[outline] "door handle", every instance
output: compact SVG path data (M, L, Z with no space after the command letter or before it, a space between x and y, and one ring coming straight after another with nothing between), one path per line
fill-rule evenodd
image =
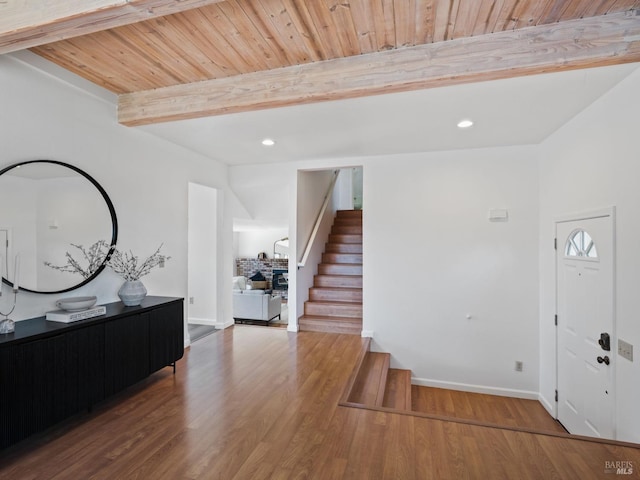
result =
M605 357L598 356L597 358L597 362L600 364L604 363L607 365L611 364L610 363L610 360L608 356L603 356Z
M598 341L599 344L604 351L610 351L610 336L609 334L605 332L606 333L601 333L600 338Z

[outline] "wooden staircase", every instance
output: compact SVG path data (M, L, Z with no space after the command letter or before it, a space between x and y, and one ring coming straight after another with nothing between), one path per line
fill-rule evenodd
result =
M405 411L412 411L412 395L411 374L410 370L396 369L389 368L390 364L390 353L366 352L349 393L347 397L347 403L373 407L382 407Z
M367 338L363 340L363 348L339 404L344 406L407 414L425 418L445 419L456 422L510 429L517 431L534 431L554 435L566 435L566 430L546 410L537 400L532 400L421 386L411 384L411 371L407 370L390 368L390 353L370 352L371 339Z
M360 335L362 330L362 210L338 211L322 257L322 263L318 265L318 273L314 278L314 285L309 292L309 301L305 302L304 313L298 320L299 331L310 331L340 333Z

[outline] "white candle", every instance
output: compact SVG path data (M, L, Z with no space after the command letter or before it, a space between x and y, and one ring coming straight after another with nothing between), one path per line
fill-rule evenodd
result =
M17 254L15 258L14 276L13 289L13 290L17 292L19 288L19 281L20 265L20 261L19 254Z

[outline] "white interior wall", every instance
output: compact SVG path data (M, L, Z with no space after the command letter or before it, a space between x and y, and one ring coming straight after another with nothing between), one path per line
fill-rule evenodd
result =
M217 232L218 228L218 197L219 193L217 189L189 182L188 191L188 208L189 214L188 233L188 321L192 323L218 325L217 314L218 293L217 286L218 246Z
M52 285L73 285L84 279L81 275L58 271L45 265L45 260L55 265L63 265L67 262L65 256L68 251L83 266L88 265L82 258L80 250L73 247L71 243L88 248L99 240L111 241L112 227L110 214L104 199L91 183L81 176L38 180L34 181L37 191L37 250L35 270L38 285L50 290ZM49 228L53 222L57 228ZM35 258L31 254L30 259Z
M612 206L616 206L616 331L612 338L612 356L616 366L616 387L618 440L640 443L640 415L637 410L640 403L640 365L635 357L633 363L617 355L617 339L621 338L640 349L640 325L635 314L640 310L637 273L640 269L640 251L637 246L640 235L640 190L637 185L640 174L640 148L637 141L640 106L640 68L628 77L542 143L540 157L540 253L541 290L540 305L541 367L540 390L544 404L556 407L553 399L556 386L555 363L555 328L552 320L555 313L555 258L552 242L554 235L554 217Z
M259 252L264 252L267 254L267 258L273 258L274 250L274 242L283 238L288 237L289 233L288 227L280 228L263 228L234 232L237 239L236 258L256 258Z
M536 147L507 147L499 148L371 158L364 162L364 196L366 200L363 226L364 286L364 329L373 332L373 350L391 352L393 367L412 369L413 383L535 398L538 390L538 228ZM508 222L490 222L488 216L489 209L508 209ZM523 361L525 371L515 372L515 361Z
M353 209L353 172L354 168L342 168L338 176L334 190L334 202L337 210L349 210Z
M172 256L164 269L157 269L142 279L150 295L187 296L187 226L188 182L193 181L224 190L227 186L227 166L140 131L117 124L115 104L94 96L8 56L0 56L0 104L2 108L0 119L0 142L3 152L0 169L22 160L53 159L72 164L84 170L99 182L113 201L119 224L119 246L145 258L164 242L162 253ZM118 300L117 292L123 280L106 268L94 282L74 291L73 295L96 295L100 304ZM52 309L59 295L41 295L20 292L13 318L17 320L39 316ZM231 224L223 223L223 250L226 258L232 258ZM223 288L225 318L231 319L231 284ZM232 274L230 261L225 271L230 278ZM8 295L3 295L0 301L4 303Z
M37 282L36 265L37 237L37 209L38 199L37 188L33 181L26 178L10 176L3 177L2 186L0 190L0 228L10 230L9 258L3 258L4 270L8 271L9 279L13 283L14 277L15 255L20 254L20 275L22 284L35 286Z

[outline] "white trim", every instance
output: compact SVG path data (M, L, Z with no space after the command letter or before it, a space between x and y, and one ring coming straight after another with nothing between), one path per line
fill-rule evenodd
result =
M215 328L222 329L228 328L234 324L234 320L230 320L225 322L220 322L213 319L209 319L190 317L188 320L188 324L198 324L210 326L214 326Z
M214 326L218 323L216 320L212 319L201 318L193 317L189 317L188 322L190 324L199 324L203 325Z
M370 330L362 330L361 335L362 338L373 338L374 334L374 332Z
M412 377L411 383L415 385L461 391L494 395L527 399L536 400L539 398L539 392L486 386L452 382L430 379L418 378Z
M611 206L603 208L587 211L578 212L569 214L565 214L556 216L553 219L554 224L582 220L598 218L610 216L615 220L615 206Z
M555 419L557 418L557 413L555 407L554 409L555 401L552 403L547 400L542 393L539 393L537 398L538 400L551 416Z

